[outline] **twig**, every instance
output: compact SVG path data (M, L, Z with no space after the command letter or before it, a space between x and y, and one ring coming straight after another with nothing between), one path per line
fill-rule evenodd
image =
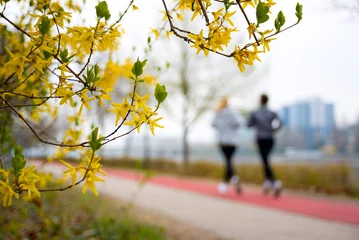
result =
M209 24L209 20L206 10L203 5L202 0L196 0L198 1L200 6L202 10L202 12L204 16L206 21L206 25L209 26L210 22Z
M85 142L78 144L61 144L47 141L42 139L36 132L25 118L9 103L4 97L0 95L1 100L12 109L12 110L20 119L24 121L24 122L29 128L37 138L40 142L51 145L65 147L87 147L87 144L90 142Z
M80 76L82 73L86 68L89 64L93 53L94 49L95 36L100 22L100 18L97 22L96 26L94 30L94 36L92 40L90 51L90 53L86 63L78 74Z
M298 22L281 30L265 37L264 39L266 39L274 36L287 30L297 25L298 23ZM240 50L245 49L257 43L253 42L251 43L249 43L244 46L244 47ZM262 41L262 38L260 38L259 41Z
M49 6L49 9L55 23L59 38L58 41L58 47L55 55L58 55L60 50L61 38L61 36L58 24L57 23L56 19L53 13L53 12Z
M245 18L248 24L249 27L251 23L250 22L247 15L246 14L239 0L236 0L237 3ZM260 46L260 44L254 32L253 31L253 35L255 39L258 46Z
M190 43L194 43L194 41L185 36L180 35L176 30L178 28L174 26L170 15L168 11L167 4L166 6L165 0L162 0L167 16L170 26L170 30L178 37L184 40L185 42ZM227 57L232 57L232 54L226 54L221 52L215 51L202 45L200 45L202 49L206 49L207 50L218 54ZM184 29L183 31L185 31ZM189 31L188 33L190 33Z
M119 126L111 133L104 138L106 139L115 134L122 126L127 119L127 118L129 115L131 110L128 110L125 116ZM137 83L134 84L133 92L131 100L131 106L133 106L134 102L135 92L136 94Z
M123 137L129 134L139 127L143 125L146 122L141 122L141 123L137 125L133 128L127 132L118 136L114 137L113 138L106 141L101 145L104 145L119 138ZM158 105L155 110L153 112L148 118L149 119L151 117L158 111L159 107Z
M4 165L2 159L0 157L0 161L1 169L4 169Z
M127 7L123 14L121 14L120 18L114 23L105 31L103 32L105 33L111 29L122 20L122 19L132 5L134 1L135 0L131 0L131 1Z
M61 188L45 189L40 189L37 191L42 192L59 191L64 191L68 189L72 188L76 186L85 180L90 169L90 167L93 161L94 157L94 152L92 152L92 155L91 160L82 179L77 182L74 184L68 185L67 187Z

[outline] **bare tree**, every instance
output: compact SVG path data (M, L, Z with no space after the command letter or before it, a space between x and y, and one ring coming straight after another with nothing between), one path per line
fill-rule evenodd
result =
M354 130L355 131L354 136L354 148L355 152L359 153L359 117L355 125Z
M248 88L253 87L254 82L245 78L253 72L249 71L245 74L239 75L235 67L228 67L222 62L216 62L211 64L216 64L218 70L218 64L222 65L221 73L216 72L207 59L198 56L194 56L191 50L180 44L180 50L176 61L172 62L172 66L168 76L162 79L169 88L169 99L163 108L178 121L182 128L182 138L183 160L184 166L189 163L190 150L188 141L191 128L206 112L212 110L221 97L233 95L240 96L241 92L248 91ZM173 107L174 102L176 107Z
M344 10L351 13L359 15L359 0L332 0L332 4L335 9Z

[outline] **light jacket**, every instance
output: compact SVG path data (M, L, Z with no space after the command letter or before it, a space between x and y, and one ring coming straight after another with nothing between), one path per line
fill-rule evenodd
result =
M212 126L216 129L218 137L219 144L221 145L225 145L234 146L238 145L238 141L236 137L240 126L240 122L238 117L234 114L231 111L228 107L225 108L217 112L212 123Z

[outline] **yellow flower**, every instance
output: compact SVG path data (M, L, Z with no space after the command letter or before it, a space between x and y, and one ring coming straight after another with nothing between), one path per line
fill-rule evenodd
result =
M157 29L150 28L151 30L151 34L152 32L155 36L157 40L160 35L159 31Z
M68 101L70 102L70 106L73 107L75 106L74 102L72 98L75 94L72 90L69 89L69 87L59 87L57 90L57 94L58 96L62 96L61 100L59 104L61 105L67 102Z
M249 39L251 39L251 37L254 33L254 32L256 29L256 25L253 23L251 23L248 27L247 29L249 34Z
M14 195L18 200L19 196L16 192L13 191L13 190L8 184L2 181L0 181L0 194L3 194L2 201L4 207L12 205L12 199Z
M145 75L144 78L145 83L146 83L150 85L156 84L157 82L157 81L156 77L151 76L149 75Z
M265 54L267 48L268 51L270 51L270 49L269 42L276 39L277 38L266 39L265 35L271 34L270 33L274 30L265 30L265 31L261 33L261 42L263 45L263 50Z
M170 37L170 35L174 33L171 31L166 31L166 37L169 41Z
M33 197L31 196L33 193L34 197L40 197L41 195L37 188L35 184L36 184L41 180L39 176L34 172L36 166L34 165L35 166L24 168L22 169L20 173L19 180L19 184L21 189L28 192L28 196L29 198Z
M177 17L180 21L184 21L184 19L182 15L182 14L177 13Z
M143 109L145 112L149 112L150 110L148 106L146 105L146 101L147 102L150 95L151 94L147 94L141 97L142 96L139 96L136 92L135 96L134 101L135 99L135 103L134 107L135 111L139 111L138 110L139 107Z
M140 133L140 129L142 124L145 122L146 122L146 117L144 113L142 112L140 112L136 114L132 113L131 112L132 116L132 121L128 121L124 123L126 125L133 126L137 129L138 133Z
M154 120L149 119L148 122L150 129L152 134L155 135L154 132L154 127L163 128L165 127L156 123L164 117L159 117L161 118L158 118Z
M90 98L88 98L87 93L88 90L86 89L84 90L80 93L81 103L82 101L82 103L80 107L79 112L78 114L81 115L83 107L84 105L87 109L91 110L91 108L88 102L94 99L94 97Z
M203 50L206 56L208 56L209 50L204 48L205 45L207 47L208 45L203 37L203 31L202 29L198 35L192 34L188 34L189 38L190 38L195 41L191 47L193 47L197 49L196 55L197 54L202 50Z
M225 13L224 18L223 16L224 20L225 20L232 26L234 26L234 24L231 20L230 17L231 17L237 12L235 11L233 12L229 12Z
M138 7L134 5L132 5L133 11L139 10L138 9Z
M82 193L85 194L88 187L92 191L96 197L97 195L98 197L98 193L95 184L95 182L99 181L100 182L104 182L104 180L95 175L92 171L89 171L86 176L85 182L82 191Z
M77 168L74 167L70 164L62 160L60 160L61 163L67 167L68 167L68 170L67 170L62 173L67 174L68 172L72 178L72 185L73 187L76 181L77 175Z
M223 12L222 14L223 8L220 9L215 12L212 12L213 16L215 21L219 19L223 14Z
M125 118L126 114L133 108L129 102L128 103L127 98L125 98L124 102L120 104L112 103L110 104L115 108L113 109L109 109L107 110L116 114L116 119L115 126L117 126L119 121L121 117L124 118Z

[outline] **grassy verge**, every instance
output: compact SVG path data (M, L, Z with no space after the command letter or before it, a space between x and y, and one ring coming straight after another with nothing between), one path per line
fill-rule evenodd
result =
M128 213L128 209L119 207L112 199L110 200L103 197L96 197L90 194L83 195L76 190L71 190L63 192L54 192L43 194L42 199L37 199L30 202L19 201L15 201L13 206L6 208L1 207L0 222L0 239L75 239L80 240L84 239L113 240L123 239L134 240L139 240L166 239L162 228L158 226L148 224L140 223L132 218Z
M275 164L273 168L278 179L282 180L286 188L297 189L314 192L330 194L340 194L355 197L359 197L359 189L355 187L351 184L350 175L351 170L349 165L343 164L324 164L320 165L298 164ZM185 167L182 165L170 160L157 159L151 161L150 169L160 173L166 173L187 176L200 177L221 180L224 172L223 166L217 163L201 161L194 162ZM262 166L258 164L241 164L236 167L236 171L243 182L250 183L261 184L263 180ZM126 159L104 159L104 167L110 167L133 168L142 168L142 163L140 160Z

